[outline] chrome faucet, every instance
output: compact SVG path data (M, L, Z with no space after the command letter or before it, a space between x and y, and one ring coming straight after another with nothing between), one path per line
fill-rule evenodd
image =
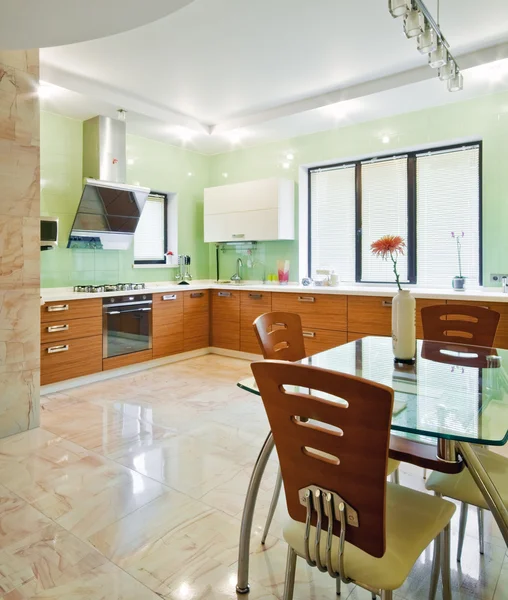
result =
M502 279L502 287L503 293L508 293L508 278L507 276L503 276Z
M242 279L240 273L240 268L244 267L243 266L243 263L240 257L238 257L236 263L236 273L231 277L231 281L234 283L239 283Z

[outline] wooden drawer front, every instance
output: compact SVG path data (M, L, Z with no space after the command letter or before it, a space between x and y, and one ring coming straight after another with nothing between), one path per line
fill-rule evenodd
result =
M183 297L182 293L166 293L164 294L158 294L153 296L153 321L152 325L153 345L153 354L152 358L159 358L173 354L183 352Z
M209 318L209 290L184 292L184 351L191 351L209 346L209 331L210 327Z
M213 290L212 295L212 346L236 350L240 350L240 293L236 291L226 290Z
M494 342L494 346L499 348L508 349L508 303L484 301L479 302L473 301L465 301L447 300L447 304L478 306L488 308L497 312L500 314L500 318Z
M343 344L347 343L347 336L346 332L342 332L326 330L311 330L304 327L303 331L305 347L307 356L311 356L318 353Z
M102 371L102 335L84 338L69 340L62 343L47 343L41 345L41 384L45 385Z
M50 343L80 338L102 335L102 317L99 315L95 317L72 319L66 320L65 317L60 320L49 321L41 324L41 343Z
M428 306L437 305L442 305L447 302L444 300L422 299L416 299L416 335L417 339L424 339L423 330L421 315L421 309Z
M271 293L242 291L240 294L240 351L258 354L262 354L259 344L253 329L253 322L260 315L271 311L272 302Z
M348 331L370 335L391 336L391 309L392 299L388 297L364 296L348 296Z
M186 314L199 312L201 313L209 311L209 290L199 290L195 291L183 292L184 311Z
M277 292L272 294L272 310L276 311L297 313L301 316L302 324L304 328L346 331L347 327L347 297L338 295L303 293L281 293Z
M363 333L349 332L348 330L347 337L347 341L350 342L355 341L362 338L367 337L368 334Z
M61 321L63 320L67 321L71 319L84 318L102 316L102 298L90 299L66 301L58 301L48 302L41 306L41 322Z

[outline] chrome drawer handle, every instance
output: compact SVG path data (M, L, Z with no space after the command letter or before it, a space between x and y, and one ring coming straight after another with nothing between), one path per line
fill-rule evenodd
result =
M163 295L162 298L163 301L169 301L178 299L176 294L171 294L169 295Z
M244 238L245 236L245 234L241 233L243 234L232 234L232 238L238 239L239 238Z
M69 330L69 325L67 324L65 324L63 325L48 326L47 328L47 332L49 333L54 332L58 332L65 331Z
M223 291L225 292L218 292L218 296L221 297L232 297L232 293L231 292L227 292Z
M302 333L303 337L311 338L315 338L317 333L308 331L303 331Z
M298 299L299 302L307 302L314 303L315 301L315 297L309 296L299 296Z
M47 353L50 354L62 352L65 352L69 350L69 345L59 345L61 346L57 346L51 347L47 349Z
M258 293L249 293L249 298L256 299L262 299L263 295L264 294Z
M69 306L68 304L65 304L61 305L52 305L47 307L47 311L50 312L54 312L65 311L69 310Z
M385 307L392 307L392 301L388 301L384 300L383 302L382 300L382 306Z
M204 293L202 292L193 292L195 293L191 293L190 296L192 298L199 298L204 296Z

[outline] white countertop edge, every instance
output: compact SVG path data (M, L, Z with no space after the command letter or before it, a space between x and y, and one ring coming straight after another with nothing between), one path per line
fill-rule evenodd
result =
M118 292L92 293L74 293L71 287L63 288L41 288L41 297L44 302L72 300L145 294L152 294L162 292L212 289L223 290L264 291L289 293L312 294L352 295L394 297L397 290L390 286L368 285L340 285L336 287L322 286L304 286L297 284L280 285L275 283L249 282L241 285L227 284L222 284L209 280L195 281L188 285L179 285L173 282L160 282L148 283L145 290ZM430 288L408 287L415 298L426 298L465 301L485 301L508 302L508 294L504 294L494 288L480 288L458 292L441 288Z

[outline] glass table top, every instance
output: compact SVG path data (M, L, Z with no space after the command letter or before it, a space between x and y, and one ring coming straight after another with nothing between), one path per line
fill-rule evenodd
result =
M432 438L444 438L488 445L504 445L508 440L508 350L426 341L417 341L416 361L414 365L394 364L391 337L367 337L303 359L301 363L358 376L394 389L394 408L391 427L393 431L403 432L408 437L421 440L421 436ZM259 395L255 380L251 377L238 383L239 387Z

